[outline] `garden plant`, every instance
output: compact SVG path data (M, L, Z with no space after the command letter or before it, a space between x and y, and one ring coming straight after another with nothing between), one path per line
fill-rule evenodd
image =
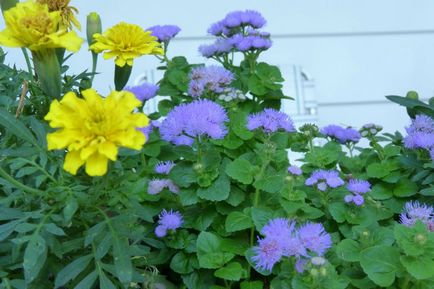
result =
M208 28L215 42L198 47L207 64L190 64L184 56L170 56L169 42L181 29L174 25L159 25L147 28L125 22L104 29L97 13L89 14L86 25L78 23L76 15L79 11L66 0L1 0L5 26L0 33L0 45L21 49L28 68L24 71L6 64L15 60L0 52L0 289L92 289L140 288L237 289L382 288L423 289L434 288L434 118L434 98L424 104L413 91L404 96L388 96L389 100L404 106L401 116L409 118L405 133L383 133L381 125L369 123L360 128L306 124L296 128L290 116L279 110L283 100L291 100L282 90L284 80L278 67L261 61L261 54L272 47L271 35L262 30L267 22L259 12L249 10L231 12ZM127 85L136 57L158 57L164 77L155 84ZM98 76L98 61L114 61L114 89L103 96L91 87ZM77 75L69 73L69 65L80 48L89 50L89 69ZM148 100L159 99L158 110L146 116L142 109ZM87 32L87 46L75 31L81 27ZM289 161L288 152L297 152L300 159Z

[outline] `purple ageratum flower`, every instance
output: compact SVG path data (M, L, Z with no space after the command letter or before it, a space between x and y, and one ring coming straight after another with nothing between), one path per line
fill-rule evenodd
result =
M251 26L255 28L259 28L263 27L266 23L265 19L259 12L251 10L247 10L245 11L236 11L228 13L224 19L222 20L222 24L227 28L233 28L241 26Z
M148 28L147 30L151 31L151 35L157 37L159 42L166 42L168 41L177 35L181 30L178 26L174 25L158 25Z
M156 96L160 86L145 82L141 84L136 86L129 86L124 89L125 90L130 92L134 94L136 98L143 102L143 101L151 99Z
M295 130L293 123L290 117L286 114L282 112L272 109L266 109L262 112L258 113L249 115L247 121L247 129L251 131L258 129L262 129L265 133L272 133L277 131L281 129L287 132L294 132Z
M317 170L312 173L312 175L305 181L305 185L309 186L313 186L316 185L318 189L322 191L326 191L328 187L335 188L344 185L344 181L339 177L339 172L334 170Z
M211 25L207 32L212 35L217 36L219 36L223 34L227 35L229 33L229 29L227 28L223 22L224 21L219 21Z
M165 209L160 213L159 218L158 225L155 230L155 234L160 238L166 236L167 232L167 230L175 230L181 227L183 223L183 218L181 214L177 211L172 211L174 210L166 211Z
M360 132L354 129L350 128L345 128L335 125L329 125L325 127L323 127L320 131L321 133L334 139L335 139L342 144L349 142L357 143L361 138L361 136Z
M332 247L332 243L331 236L325 230L322 224L316 223L307 223L298 229L298 234L301 241L305 248L312 252L316 253L319 257L320 256L324 255L327 250Z
M171 170L175 165L173 162L174 161L168 161L166 162L159 162L156 166L154 170L155 172L159 174L163 174L167 175L169 174Z
M213 65L211 66L203 66L197 67L192 70L190 74L189 93L192 97L200 97L207 90L216 93L222 93L227 86L231 83L235 76L228 70L222 67Z
M352 200L353 202L356 206L360 206L364 204L364 197L362 196L363 195L358 194L354 195Z
M414 149L421 148L431 150L434 146L434 120L428 116L424 115L417 115L412 121L410 127L407 127L406 130L408 135L404 138L404 144L406 148Z
M234 48L234 47L232 43L229 39L222 38L218 38L213 44L207 45L206 44L199 47L199 51L203 57L210 58L214 56L217 56L231 52Z
M298 176L302 174L302 171L300 167L293 165L288 167L288 172L292 174L293 175L294 175Z
M364 180L355 179L351 179L347 185L347 189L351 192L355 194L364 194L370 191L371 191L371 185L368 181Z
M295 225L294 221L289 221L288 219L284 218L277 218L269 221L261 230L261 234L262 234L267 237L274 237L278 238L282 236L291 236L294 230Z
M258 35L247 35L237 34L229 38L229 42L238 50L242 52L243 52L251 50L265 50L269 49L272 45L272 41L267 37L263 37Z
M403 212L400 215L400 223L406 226L411 227L415 224L417 220L419 220L426 225L429 230L434 231L434 208L425 204L421 204L417 201L410 201L405 204Z
M176 194L179 193L179 187L173 183L173 181L169 179L152 179L148 184L148 194L152 195L156 195L158 194L166 188L171 192Z
M280 243L276 238L266 238L268 237L262 239L258 239L258 246L253 248L254 256L250 259L255 263L255 267L260 269L267 270L271 270L276 263L280 261L283 255L283 249Z
M207 136L213 139L222 139L227 133L227 129L224 123L229 120L225 110L222 106L209 100L197 100L187 104L182 104L174 108L167 116L160 128L161 138L176 145L184 145L191 146L194 142L195 137L203 136Z

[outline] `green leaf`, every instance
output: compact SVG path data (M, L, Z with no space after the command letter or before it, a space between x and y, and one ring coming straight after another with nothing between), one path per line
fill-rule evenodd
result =
M390 173L390 170L384 165L380 163L372 163L366 168L368 177L373 178L382 178L386 176Z
M226 170L226 174L230 176L231 178L236 180L244 184L251 184L253 180L253 166L248 161L244 159L238 158L233 161L227 165Z
M93 271L88 275L73 288L76 289L91 289L96 280L98 276L98 275L97 271Z
M429 279L434 277L434 261L432 258L422 257L405 256L401 256L400 260L403 265L406 269L412 276L418 280Z
M188 255L184 252L180 251L173 257L170 263L170 268L174 271L180 274L188 274L193 272L199 266L197 258L193 255Z
M225 267L219 269L214 272L214 275L219 278L232 281L238 281L240 280L242 275L243 269L240 263L236 262L230 262L232 263L228 263Z
M29 241L26 248L24 252L23 263L24 274L27 285L28 284L35 280L38 275L40 271L43 267L47 257L47 246L45 240L39 235L33 235Z
M30 131L24 124L3 108L0 108L0 125L4 127L9 132L20 138L25 141L34 145L39 148L37 141L33 135Z
M116 275L121 283L127 284L131 281L133 272L132 265L128 248L129 248L129 243L128 238L119 236L115 228L111 228L111 232L113 247L113 256L115 267Z
M21 220L17 220L13 221L0 225L0 241L2 241L4 240L12 234L17 225L21 223Z
M336 247L336 253L342 260L350 262L357 262L359 261L359 257L360 251L361 249L359 245L356 241L349 239L343 239Z
M184 162L177 164L170 172L169 176L175 183L181 187L189 187L191 183L197 182L196 181L196 174L193 169L192 165L189 163Z
M246 126L247 122L247 113L238 109L238 110L234 111L230 111L229 115L230 119L230 123L229 123L231 127L233 132L240 138L243 140L247 140L251 139L254 135L254 133L248 130Z
M233 232L240 231L245 229L250 228L254 225L250 217L240 212L234 211L229 214L226 219L225 226L227 232Z
M285 177L282 175L269 175L254 182L254 187L269 193L276 193L280 191L281 191L285 184Z
M226 174L222 171L221 171L219 176L216 181L213 182L209 187L205 188L200 188L197 192L198 196L203 199L211 201L221 201L225 200L229 197L230 189L230 181Z
M44 228L50 233L57 236L66 236L66 235L62 228L59 227L53 223L49 223L45 225Z
M342 155L343 157L342 149L341 145L335 142L329 142L322 147L317 147L311 152L306 153L305 157L305 161L309 163L314 166L320 167L324 167L333 163L337 162Z
M273 216L273 210L270 209L265 207L254 207L251 209L252 219L257 230L260 231L264 225L268 223L271 218L272 220Z
M253 281L251 282L247 281L243 281L240 285L240 289L263 289L263 283L260 281Z
M425 225L421 222L417 222L413 227L408 227L400 224L396 224L394 228L394 235L398 245L404 252L406 255L413 256L419 256L424 255L426 251L432 251L432 248L434 248L434 243L433 238L430 238ZM425 238L426 240L423 245L415 241L418 235L420 239L421 238Z
M398 197L408 197L416 194L418 190L417 184L413 182L408 179L402 179L402 177L398 184L398 186L394 189L393 194Z
M196 245L197 245L197 253L199 264L201 268L211 269L215 269L220 268L234 257L234 254L221 251L221 239L216 235L212 233L208 232L201 232L198 237Z
M335 202L337 203L333 203L328 206L328 209L333 218L336 222L341 223L345 221L348 208L344 203L340 202Z
M245 193L240 189L238 187L232 186L231 189L230 194L227 200L225 201L228 203L232 206L235 207L241 204L245 199Z
M394 282L396 273L400 270L400 256L399 251L394 247L381 245L368 248L364 250L360 253L360 263L364 271L372 281L374 281L377 285L385 287L391 286Z
M199 199L197 195L195 190L187 189L183 189L179 194L180 201L183 206L190 206L198 203Z
M57 288L64 285L71 280L72 280L78 276L82 271L86 269L92 258L92 255L87 255L78 258L63 268L57 275L55 281L55 288Z
M104 272L105 271L100 270L99 273L100 288L109 289L116 289L116 287L112 282L106 275Z
M72 218L78 209L78 203L76 199L71 197L71 198L68 199L66 205L63 210L63 214L66 222L69 222Z

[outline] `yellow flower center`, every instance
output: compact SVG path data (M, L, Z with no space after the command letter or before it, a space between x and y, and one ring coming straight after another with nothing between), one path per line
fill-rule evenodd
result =
M34 15L29 15L21 19L21 24L30 31L34 33L35 34L43 35L48 34L52 31L51 26L52 28L52 23L51 19L48 14L37 14L39 15L32 14Z

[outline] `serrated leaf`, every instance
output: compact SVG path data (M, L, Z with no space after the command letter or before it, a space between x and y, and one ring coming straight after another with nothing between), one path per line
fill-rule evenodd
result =
M64 285L71 280L72 280L77 277L80 273L84 271L89 264L92 259L92 255L87 255L78 258L63 268L57 275L55 281L55 287L57 288Z
M234 211L229 214L226 219L225 224L225 228L227 232L233 232L240 231L249 228L253 227L253 223L250 217L240 212Z
M236 262L232 262L219 269L214 272L214 275L219 278L232 281L239 281L241 278L243 269L240 263Z
M230 176L232 178L244 184L249 184L253 182L253 167L248 161L244 159L239 158L229 163L226 167L226 174Z

